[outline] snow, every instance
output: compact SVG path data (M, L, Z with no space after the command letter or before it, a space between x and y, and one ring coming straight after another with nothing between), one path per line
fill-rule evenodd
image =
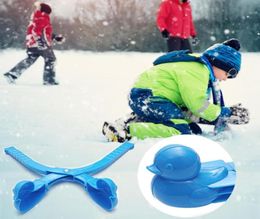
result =
M225 29L224 32L225 35L230 34L230 30L229 29Z
M43 86L42 81L43 61L39 60L27 71L21 77L14 86L6 84L3 78L0 79L0 140L1 150L8 146L15 146L38 161L52 166L71 167L78 167L95 161L117 147L119 143L107 143L101 132L101 128L104 121L112 121L128 113L127 94L138 74L150 67L152 62L159 54L155 53L138 53L110 52L98 53L78 51L56 51L57 61L57 76L61 84L53 87ZM244 53L241 73L237 79L223 82L221 86L225 96L226 105L232 105L240 102L250 110L251 120L250 125L240 126L232 126L233 133L227 138L219 142L232 157L238 170L237 184L232 196L225 206L206 217L209 218L248 218L255 219L260 217L260 194L259 185L260 175L258 170L260 166L260 138L259 134L260 126L260 104L258 100L260 93L259 81L260 77L257 67L260 57L260 53ZM172 217L165 215L149 205L140 192L137 181L137 171L139 163L146 151L162 139L149 139L142 141L135 140L135 149L129 152L123 157L106 170L96 176L112 178L118 187L119 202L115 211L108 213L99 208L89 197L81 187L70 183L63 183L50 190L45 198L34 208L22 217L28 219L62 218L66 219L73 218L82 219L87 217L93 219L109 218L118 219L124 218L163 219ZM0 156L0 218L8 219L19 218L18 214L13 206L12 189L19 180L36 180L35 176L2 152ZM8 49L0 52L0 64L2 73L6 72L25 56L25 51Z
M210 36L210 40L214 42L215 40L216 42L216 37L214 36Z

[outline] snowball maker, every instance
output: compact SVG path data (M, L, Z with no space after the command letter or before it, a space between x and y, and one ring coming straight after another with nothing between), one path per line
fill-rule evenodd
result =
M186 208L199 207L213 203L226 201L229 197L234 189L236 177L236 171L233 162L225 162L222 160L217 160L201 163L199 155L192 149L186 146L173 144L174 145L168 145L159 150L155 155L154 162L152 165L147 167L148 170L155 174L151 183L151 188L153 196L165 204L170 206Z
M23 153L14 147L5 148L5 153L9 155L29 170L41 176L42 177L32 181L24 180L16 184L13 190L14 196L14 205L19 212L23 214L31 209L43 199L50 188L57 183L66 182L74 182L83 186L85 191L87 192L97 205L107 211L112 211L116 206L118 202L117 193L117 186L110 178L95 178L93 175L100 172L110 166L122 156L130 150L134 148L134 144L129 142L125 142L101 159L89 165L73 169L63 168L56 168L47 166L39 163L33 160Z

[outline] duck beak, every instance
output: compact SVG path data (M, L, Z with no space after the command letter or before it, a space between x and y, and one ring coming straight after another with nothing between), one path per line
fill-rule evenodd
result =
M151 165L146 167L149 171L157 175L161 175L161 173L159 169L153 164Z

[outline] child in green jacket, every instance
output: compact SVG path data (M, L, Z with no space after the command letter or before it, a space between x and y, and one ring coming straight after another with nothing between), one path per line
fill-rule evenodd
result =
M102 131L109 141L117 141L122 142L133 137L140 139L151 137L169 137L173 135L186 134L201 134L202 132L197 123L211 124L215 126L215 134L227 129L227 123L236 124L244 124L249 122L248 110L240 105L236 105L231 107L225 107L221 91L218 87L218 81L226 80L228 78L235 78L240 70L241 62L240 46L239 41L235 39L231 39L221 44L216 44L206 50L200 57L196 57L175 61L167 61L160 62L141 74L135 83L129 94L129 105L133 111L128 119L123 121L118 121L114 124L105 122ZM210 94L213 93L213 103L209 102ZM192 56L182 51L186 58ZM164 57L171 55L171 53L167 53Z

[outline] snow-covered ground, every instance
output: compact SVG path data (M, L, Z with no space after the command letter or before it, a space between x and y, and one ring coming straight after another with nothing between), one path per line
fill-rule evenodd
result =
M0 144L1 148L0 159L0 218L7 219L19 218L19 215L13 206L12 189L19 180L34 180L36 176L27 171L2 151L5 146L16 146L36 160L49 165L65 167L77 167L93 162L117 147L118 143L108 143L100 132L104 120L112 121L128 112L127 97L128 92L137 75L151 66L152 61L160 54L152 53L117 53L113 52L99 53L72 51L57 52L57 76L61 85L52 87L42 85L42 77L43 61L39 60L27 71L21 77L14 86L6 84L3 78L0 79ZM213 213L204 217L215 219L224 218L247 218L256 219L260 218L260 192L259 188L260 174L260 105L259 101L260 91L260 82L259 67L260 53L244 53L242 70L238 78L221 83L227 106L240 102L250 109L251 121L249 125L243 126L233 126L233 136L219 142L232 157L238 170L237 182L235 190L228 203ZM22 217L28 219L62 218L66 219L75 218L80 219L86 218L97 219L106 218L121 219L132 218L153 219L158 218L163 219L172 217L165 215L152 207L146 202L139 189L137 181L137 171L139 163L145 152L159 140L155 139L148 139L144 141L136 141L135 148L106 170L98 174L98 176L112 178L118 185L119 202L115 211L108 213L97 207L80 186L69 183L61 184L50 190L47 196L42 200L40 204ZM0 70L3 74L24 57L26 52L19 50L5 50L0 52Z

